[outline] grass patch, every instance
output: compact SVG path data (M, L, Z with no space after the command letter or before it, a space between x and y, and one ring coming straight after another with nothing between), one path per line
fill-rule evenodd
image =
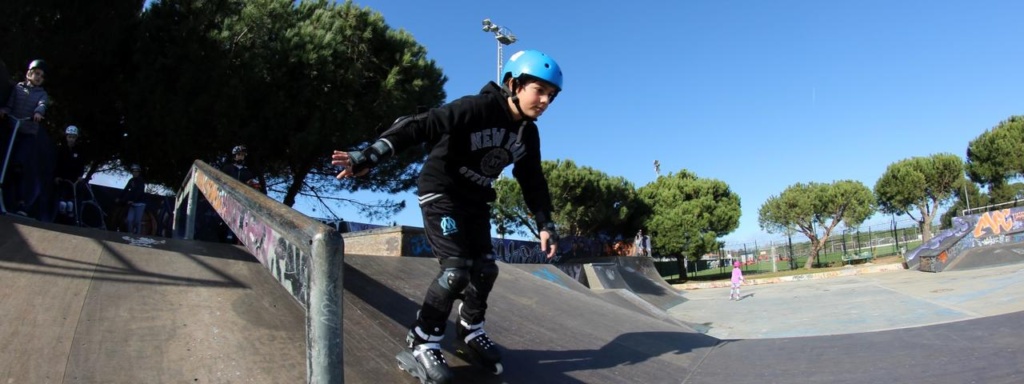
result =
M801 267L793 270L787 269L781 270L783 262L776 262L780 269L776 272L771 272L771 262L763 262L743 267L744 277L748 279L763 278L770 278L826 272L840 270L847 267L836 254L838 262L833 260L823 261L821 268L804 269L802 267L806 259L798 261L797 265ZM671 284L678 284L695 281L706 281L727 280L731 279L731 266L722 272L717 269L712 269L699 272L696 277L692 276L684 281L679 275L663 276L665 280ZM870 263L874 265L903 263L903 258L899 255L889 255L874 258ZM853 266L863 266L865 262L858 262ZM785 268L788 268L788 262L786 262Z

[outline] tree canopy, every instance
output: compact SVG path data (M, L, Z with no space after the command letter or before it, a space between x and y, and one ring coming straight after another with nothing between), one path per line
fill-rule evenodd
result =
M609 239L639 228L644 210L638 203L633 185L622 177L613 177L592 168L578 166L571 160L544 160L542 166L548 182L554 208L553 218L561 230L563 235ZM499 178L494 184L498 197L493 207L492 223L505 235L517 234L537 237L538 231L530 213L525 205L519 185L513 179Z
M629 240L637 230L646 227L647 232L655 235L654 249L663 254L696 257L719 248L718 238L738 228L740 212L740 199L723 181L713 179L701 178L685 170L660 177L655 181L636 190L631 183L621 177L613 177L589 167L579 166L570 160L542 161L552 196L555 222L562 228L563 234L611 241L615 239ZM493 206L493 223L502 235L527 234L537 237L537 229L526 207L518 184L510 178L499 178L494 184L499 197Z
M1016 115L1001 122L995 127L986 131L970 142L967 149L966 173L973 182L983 185L997 188L1012 177L1024 176L1024 149L1024 116Z
M813 182L807 183L798 183L790 186L777 196L771 196L759 209L759 220L760 227L770 233L784 233L788 230L794 229L805 235L811 243L811 254L806 261L805 268L810 270L820 251L834 229L841 223L848 227L856 227L875 212L875 198L871 191L859 181L841 180L830 184Z
M265 0L208 2L184 0L167 0L155 3L144 15L144 30L134 59L139 70L132 84L141 94L132 99L127 121L131 148L148 157L157 154L168 161L148 165L150 178L172 186L180 181L193 158L216 160L236 144L246 144L258 168L274 176L269 185L276 186L287 206L302 192L322 193L338 191L329 157L333 149L354 149L367 145L383 127L399 116L415 113L418 109L440 105L444 100L445 77L410 34L389 28L380 14L349 2ZM424 157L422 151L410 151L405 156L382 165L372 176L340 183L343 190L368 189L391 192L412 189L414 176Z
M876 183L874 190L880 212L890 214L907 215L917 221L922 233L923 241L928 241L931 237L931 223L938 212L940 206L950 202L967 181L964 175L963 161L956 155L945 153L922 157L913 157L890 164L884 174Z
M195 158L215 163L226 157L232 147L244 143L249 149L251 165L270 177L268 185L290 206L301 193L321 195L359 189L395 192L411 189L425 152L413 150L381 166L371 177L339 182L330 176L337 171L329 162L331 150L362 148L396 118L442 104L446 77L409 33L389 27L378 12L348 2L271 0L161 0L143 10L143 1L119 2L115 4L17 1L0 14L0 54L13 72L37 57L49 62L46 87L53 99L48 128L56 134L69 124L78 125L93 161L123 167L130 163L142 164L148 181L173 189L178 187Z
M656 240L652 246L658 253L665 254L683 255L694 258L719 249L719 238L733 231L738 227L741 210L741 202L739 196L732 192L728 185L721 180L699 177L686 169L663 176L659 176L655 181L640 188L638 194L651 211L651 215L646 222L648 232L656 235Z

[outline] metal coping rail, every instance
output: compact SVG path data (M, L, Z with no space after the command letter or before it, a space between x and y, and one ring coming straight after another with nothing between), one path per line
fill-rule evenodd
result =
M344 243L338 231L268 197L200 160L196 160L184 182L175 202L174 235L179 238L193 239L200 192L248 250L299 303L306 311L307 361L307 383L343 383L343 283Z

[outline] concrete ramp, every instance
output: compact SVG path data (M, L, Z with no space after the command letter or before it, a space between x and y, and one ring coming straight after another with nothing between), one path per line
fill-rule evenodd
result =
M1024 243L1018 242L983 246L969 249L965 251L962 255L949 263L944 270L949 271L974 269L1024 263Z
M0 383L130 383L185 382L197 383L253 381L291 383L305 382L305 317L301 308L255 259L239 248L225 245L132 237L117 233L14 221L9 215L0 218L0 346Z
M501 377L495 377L454 357L449 359L460 383L525 383L538 381L564 383L602 383L669 382L678 381L692 371L718 341L682 326L639 315L633 311L607 302L594 293L554 281L506 264L501 264L501 273L489 300L487 331L506 349L505 372ZM438 265L434 259L360 256L347 256L345 275L346 294L345 298L346 364L350 358L362 362L356 373L346 367L346 379L352 378L356 382L409 382L406 374L395 368L394 355L399 349L428 284L437 275ZM454 312L448 327L447 344L454 336Z
M114 233L16 221L0 216L0 277L4 293L0 298L0 383L56 383L243 382L296 383L306 381L305 317L299 304L255 259L240 248L227 245L164 239L133 238ZM531 382L542 376L549 382L574 383L666 382L692 371L718 341L677 324L643 316L608 302L589 290L558 283L540 275L557 276L561 273L548 265L545 272L535 274L503 264L497 286L490 299L487 330L506 348L505 373L498 378L455 357L449 347L455 331L452 322L444 345L460 383ZM344 287L344 370L346 383L413 383L417 381L398 369L394 357L400 349L423 294L438 269L435 259L346 255Z
M556 265L564 272L592 289L602 290L615 289L626 290L659 311L666 311L686 301L685 296L665 281L657 271L651 258L647 257L604 257L600 258L571 259Z
M8 216L0 216L0 367L0 383L300 383L306 381L305 317L298 303L257 260L235 246L126 236L122 234L16 221ZM491 299L487 329L506 350L505 374L495 377L455 357L449 347L455 328L450 322L445 351L460 383L812 383L917 382L940 383L1016 383L1024 381L1024 338L1018 337L1024 312L924 327L844 335L750 340L720 340L693 331L688 327L646 316L560 277L551 265L526 269L504 264ZM344 290L344 377L346 384L417 383L398 368L394 359L424 292L439 267L434 259L346 255ZM785 311L832 322L832 313L796 303ZM721 301L722 306L742 317L741 307L751 303ZM1015 275L1001 275L1002 285L1019 283ZM854 292L835 287L845 297ZM760 326L755 316L748 326Z

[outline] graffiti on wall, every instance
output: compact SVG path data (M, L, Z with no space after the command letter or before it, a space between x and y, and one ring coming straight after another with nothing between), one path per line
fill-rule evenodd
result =
M1024 230L1024 209L1002 209L983 213L979 215L973 231L973 236L978 239L994 236L999 236Z
M219 188L216 182L208 178L201 172L197 172L195 179L196 187L202 191L210 204L253 256L262 264L269 269L272 275L304 306L307 301L307 273L308 255L304 254L299 246L288 241L258 216L253 214L236 199Z
M929 254L933 252L949 246L951 241L956 241L971 232L972 224L965 219L967 218L953 217L953 229L941 232L933 237L927 242L909 252L906 256L906 261L914 260L920 254ZM955 244L965 243L961 241Z

